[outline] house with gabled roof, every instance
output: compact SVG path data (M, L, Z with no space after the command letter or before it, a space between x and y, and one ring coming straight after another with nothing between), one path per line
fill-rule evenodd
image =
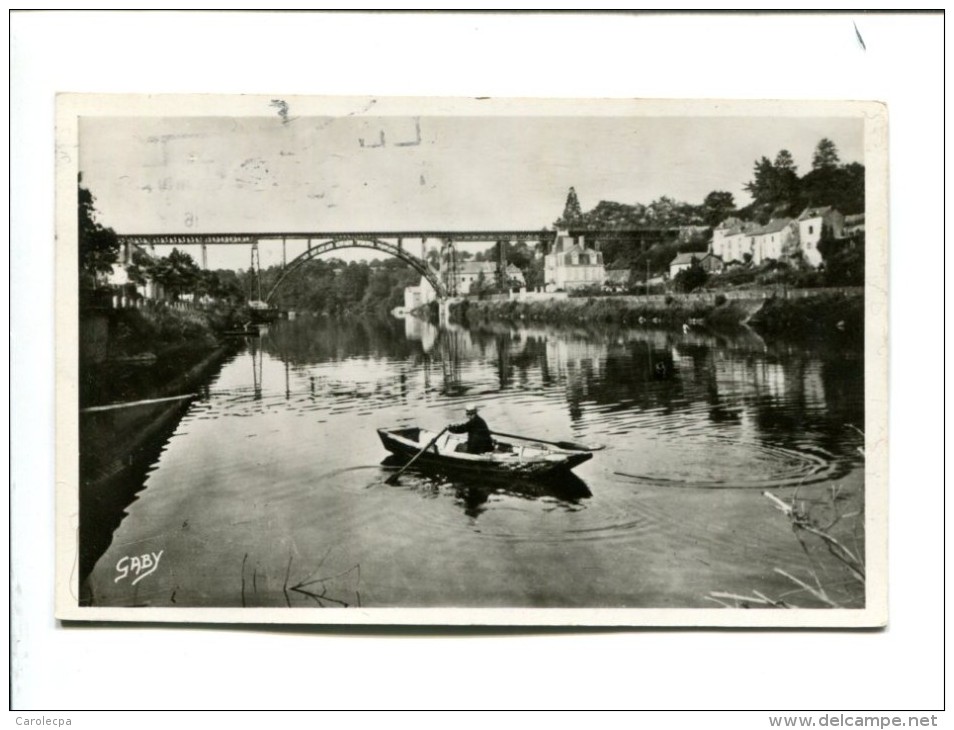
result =
M674 277L681 271L689 269L695 262L708 273L717 273L722 271L724 267L723 260L718 256L710 252L688 252L684 253L679 253L670 263L670 278Z
M670 277L674 277L680 272L691 268L693 262L696 261L699 254L690 252L691 253L680 253L670 262L669 269Z
M836 209L831 206L806 208L798 217L799 233L799 248L806 262L816 267L822 264L822 257L818 249L818 244L824 236L839 239L844 237L845 217Z
M742 221L736 218L729 218L713 230L713 237L710 249L711 253L727 263L735 261L744 261L747 253L752 258L754 245L753 234L761 228L756 222Z
M552 291L560 290L567 291L589 286L602 286L606 279L606 272L601 252L587 246L584 236L572 237L565 231L558 231L551 252L544 257L544 279L547 290Z
M724 220L715 227L712 232L712 240L710 250L717 255L726 258L726 252L725 239L739 232L743 222L739 219L735 217L729 217Z
M457 294L466 295L476 291L481 282L495 287L497 279L497 263L492 261L464 261L457 264L454 276ZM526 286L525 278L521 270L513 264L508 264L504 271L504 288L522 287Z
M771 220L752 234L753 244L752 259L754 264L758 265L767 260L780 260L793 254L798 246L798 236L799 230L797 221L789 218L779 218Z

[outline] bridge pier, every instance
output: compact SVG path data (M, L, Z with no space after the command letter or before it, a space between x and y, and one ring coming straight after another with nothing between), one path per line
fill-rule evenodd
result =
M496 285L498 291L503 291L505 287L506 257L505 253L506 241L502 240L498 240L496 244L496 251L497 257L496 268Z

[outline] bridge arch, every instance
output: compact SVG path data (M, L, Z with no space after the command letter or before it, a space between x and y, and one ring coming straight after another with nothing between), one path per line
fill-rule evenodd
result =
M376 238L350 238L337 238L325 241L307 250L288 263L278 280L271 288L265 298L265 302L271 302L273 297L288 276L307 262L325 253L339 249L352 248L366 248L381 251L402 260L423 276L431 285L440 299L446 298L447 290L437 273L422 260L395 244Z

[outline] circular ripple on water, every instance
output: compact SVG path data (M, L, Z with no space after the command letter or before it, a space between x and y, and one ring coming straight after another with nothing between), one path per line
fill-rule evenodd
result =
M849 472L851 466L846 459L833 455L818 447L801 446L797 448L785 447L769 443L741 442L715 436L707 439L691 439L669 444L659 444L653 468L642 471L625 467L614 469L613 474L624 480L675 488L716 489L768 489L805 486L839 479ZM640 461L639 455L633 455L631 463Z

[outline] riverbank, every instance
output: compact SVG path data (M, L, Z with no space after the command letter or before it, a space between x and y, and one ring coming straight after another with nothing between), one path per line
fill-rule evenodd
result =
M249 316L240 308L223 305L206 309L184 309L168 306L150 308L104 309L97 308L81 311L79 326L79 366L80 372L79 403L81 408L119 402L157 397L156 392L183 374L216 349L229 345L225 332L238 328Z
M450 321L468 324L495 321L582 325L600 323L628 326L642 325L679 326L686 324L703 324L716 329L737 327L746 324L764 333L797 336L818 336L841 333L847 336L864 335L864 294L858 291L800 290L797 296L773 296L764 298L728 296L716 292L706 295L675 295L636 297L585 297L529 301L465 299L449 304Z
M79 366L79 525L80 539L79 574L82 581L108 546L113 532L144 481L147 467L152 464L187 407L199 385L235 351L235 344L222 336L242 314L225 306L206 310L180 309L172 307L149 309L93 309L81 311Z

